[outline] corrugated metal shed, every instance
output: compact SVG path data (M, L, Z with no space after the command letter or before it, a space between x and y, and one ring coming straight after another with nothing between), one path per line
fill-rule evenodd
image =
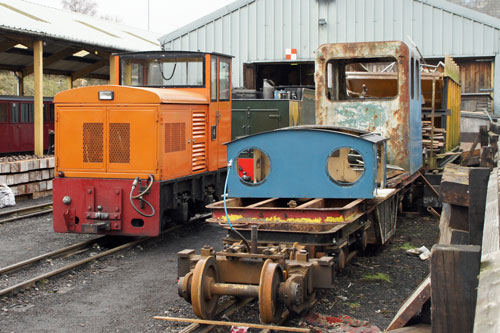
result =
M233 68L233 83L240 88L243 84L242 72L243 63L285 61L285 48L297 48L297 61L313 61L315 48L324 43L393 40L414 41L426 58L441 57L447 54L456 57L496 57L495 88L500 86L500 20L464 7L453 4L443 0L238 0L227 6L160 38L163 49L182 50L195 50L226 53L235 56ZM500 112L500 88L495 90L495 109Z
M77 13L53 8L24 1L16 0L0 0L0 29L18 34L23 33L38 36L58 39L124 51L140 51L151 50L160 48L158 41L159 34L123 25Z

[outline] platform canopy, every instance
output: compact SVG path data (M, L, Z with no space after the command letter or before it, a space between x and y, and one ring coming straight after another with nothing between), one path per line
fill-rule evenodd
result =
M20 0L0 0L0 70L7 70L20 73L24 76L33 73L33 43L38 40L43 41L43 73L48 74L59 74L71 76L73 80L82 77L92 77L105 79L109 78L109 55L115 52L159 50L160 46L158 39L160 34L69 11L52 8Z

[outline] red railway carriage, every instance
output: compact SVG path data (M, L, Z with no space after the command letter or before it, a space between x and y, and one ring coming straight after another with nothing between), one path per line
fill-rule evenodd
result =
M33 151L34 147L34 101L33 97L15 96L0 96L0 154L28 152ZM52 102L52 98L44 98L43 108L44 107L43 117L44 121L44 151L49 148L48 140L49 130L54 130L54 107Z
M222 144L231 140L231 58L223 55L194 52L142 52L120 55L120 86L111 85L80 88L59 93L54 99L56 116L56 175L53 192L54 210L54 231L62 232L155 236L170 222L186 221L197 211L203 210L205 205L221 194L226 170L226 147Z

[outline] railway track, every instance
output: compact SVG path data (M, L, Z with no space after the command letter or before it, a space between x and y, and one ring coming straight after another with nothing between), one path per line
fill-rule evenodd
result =
M24 289L30 288L38 282L50 278L91 262L119 251L136 246L138 244L150 239L149 237L144 237L119 245L95 255L74 261L56 269L50 271L24 280L1 290L0 291L0 296L12 294ZM111 236L104 236L98 238L74 244L70 246L63 248L20 262L1 268L0 269L0 275L24 269L29 269L34 264L44 260L63 257L68 258L86 251L92 248L94 244L106 241ZM175 226L167 231L171 231L179 227Z
M48 203L45 203L32 206L15 209L4 212L0 212L0 224L11 222L21 219L37 216L45 214L52 213L52 202Z

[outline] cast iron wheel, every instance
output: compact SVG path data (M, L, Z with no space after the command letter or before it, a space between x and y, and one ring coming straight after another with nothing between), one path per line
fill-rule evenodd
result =
M280 285L284 280L284 275L281 266L275 263L271 259L267 259L264 264L260 275L259 294L259 306L261 322L265 324L275 323L278 322L281 317L284 310L284 304L278 297L278 293Z
M205 319L211 319L215 316L219 295L213 295L211 292L211 286L218 281L219 277L216 259L210 255L209 257L201 258L197 263L194 269L192 278L191 289L191 301L194 313L199 317Z

